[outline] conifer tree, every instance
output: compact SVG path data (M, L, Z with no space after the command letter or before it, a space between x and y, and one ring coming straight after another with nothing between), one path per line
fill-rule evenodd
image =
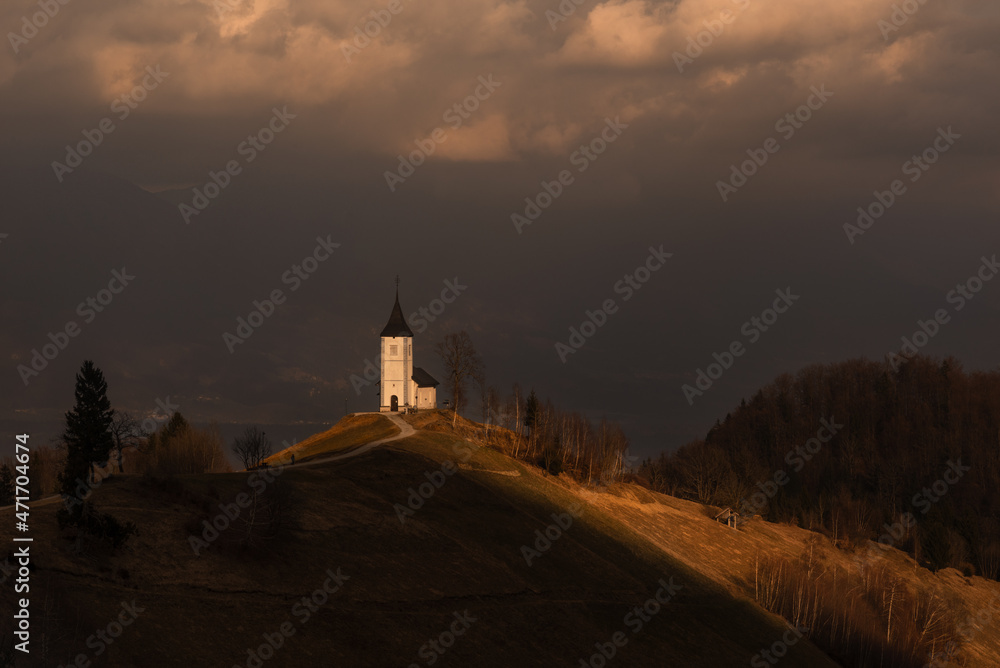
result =
M65 496L75 496L80 485L91 482L92 464L106 462L113 444L110 428L114 413L107 396L107 385L103 373L88 359L83 364L80 371L76 376L75 401L74 409L66 413L66 428L62 437L67 450L65 467L60 476L61 493Z

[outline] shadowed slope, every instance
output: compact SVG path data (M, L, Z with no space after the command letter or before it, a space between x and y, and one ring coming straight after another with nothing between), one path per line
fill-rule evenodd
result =
M343 461L285 468L268 486L257 472L187 476L176 482L152 482L125 475L108 481L92 497L101 510L138 523L141 532L121 554L108 555L95 546L86 556L73 555L70 542L58 536L52 505L35 513L36 640L45 632L47 651L33 656L58 665L83 652L97 665L136 666L247 665L247 648L259 646L286 622L290 631L266 666L425 666L436 651L428 641L440 638L463 613L475 618L434 663L443 666L577 666L620 633L615 666L661 666L682 662L694 666L747 665L753 655L782 636L784 623L659 548L571 483L540 475L532 468L444 433L424 431ZM239 497L259 487L286 492L287 518L277 538L243 551L233 543L231 529L195 555L188 536L205 531L201 519L217 517ZM108 624L133 598L145 611L97 658L87 636ZM577 502L581 515L546 548L543 542L529 566L521 550ZM807 641L792 646L782 665L829 666L835 665ZM301 601L338 570L350 579L310 614ZM632 611L655 596L661 580L681 586L673 600L645 617ZM422 491L428 497L409 514L397 512Z

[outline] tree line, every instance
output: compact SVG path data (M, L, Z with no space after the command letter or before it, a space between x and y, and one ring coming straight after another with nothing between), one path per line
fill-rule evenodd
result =
M75 526L107 540L114 546L121 545L135 530L134 525L119 522L109 515L97 511L90 500L91 493L115 472L122 473L126 471L151 476L169 476L177 474L230 471L222 438L216 425L202 429L189 424L179 412L175 412L153 431L147 430L136 416L128 412L113 409L108 396L108 385L103 373L92 361L86 360L76 375L73 408L65 414L65 424L56 448L44 446L32 452L30 499L36 499L54 493L61 494L64 507L57 513L61 526ZM0 505L12 504L14 494L12 462L7 458L0 466ZM246 434L233 444L238 453Z
M861 359L810 366L793 375L781 375L715 424L704 438L644 462L639 471L655 490L779 522L793 523L828 535L836 542L849 546L864 540L877 540L901 548L932 569L951 567L997 580L1000 568L1000 371L965 372L958 360L917 356L894 369L888 364Z
M469 408L470 400L477 400L483 438L490 445L510 456L536 465L554 474L565 472L581 481L602 480L611 481L621 479L628 469L627 452L630 442L619 424L603 419L596 424L578 412L559 410L550 400L540 401L533 389L526 395L517 382L505 397L497 387L488 383L485 364L466 331L447 334L435 348L446 369L445 386L451 392L454 426L460 412Z

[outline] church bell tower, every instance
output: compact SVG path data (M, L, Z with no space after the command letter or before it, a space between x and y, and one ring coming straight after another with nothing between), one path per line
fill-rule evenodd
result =
M395 411L417 406L413 379L413 353L412 349L413 333L406 322L400 306L398 292L399 280L397 276L395 302L388 321L381 333L380 373L380 412Z

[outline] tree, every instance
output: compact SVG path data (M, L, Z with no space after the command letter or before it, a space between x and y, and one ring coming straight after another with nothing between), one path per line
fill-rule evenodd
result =
M446 335L444 339L436 345L435 350L444 363L447 374L447 386L451 392L454 411L453 426L459 413L465 404L465 387L467 379L472 378L479 374L483 364L467 332L463 331Z
M45 465L41 458L40 452L37 450L32 454L31 461L31 474L29 482L29 499L33 501L42 498L44 495L43 479L45 475Z
M232 449L247 470L257 468L271 453L271 444L265 433L254 426L246 427L244 434L235 438Z
M60 478L61 492L67 496L74 496L78 485L82 482L90 482L93 464L106 462L113 443L110 428L113 420L114 412L107 397L107 385L103 373L89 359L83 363L80 371L76 376L75 407L65 415L66 427L63 436L63 441L67 450L65 466Z
M189 424L180 412L174 412L166 425L162 427L159 431L149 436L148 441L148 445L154 449L167 449L171 440L183 434L189 430Z
M111 423L112 447L116 454L119 473L124 473L123 460L123 451L127 448L137 448L147 435L141 424L134 416L127 412L116 412Z
M175 412L167 423L161 426L159 430L149 435L145 446L139 447L132 463L133 472L155 475L175 475L180 474L231 471L226 454L226 445L216 425L211 425L206 428L198 428L190 425L179 412Z
M485 398L488 408L490 418L487 424L487 429L491 423L499 425L504 419L499 412L501 405L501 400L500 393L495 386L490 386L486 392Z
M526 401L525 407L524 424L525 426L533 431L538 416L539 404L538 400L533 389L532 389Z
M484 364L480 363L478 367L474 371L472 375L472 379L475 386L478 391L482 414L482 422L486 431L486 435L488 438L490 425L494 411L495 404L491 403L491 397L496 394L495 388L490 388L487 382Z

